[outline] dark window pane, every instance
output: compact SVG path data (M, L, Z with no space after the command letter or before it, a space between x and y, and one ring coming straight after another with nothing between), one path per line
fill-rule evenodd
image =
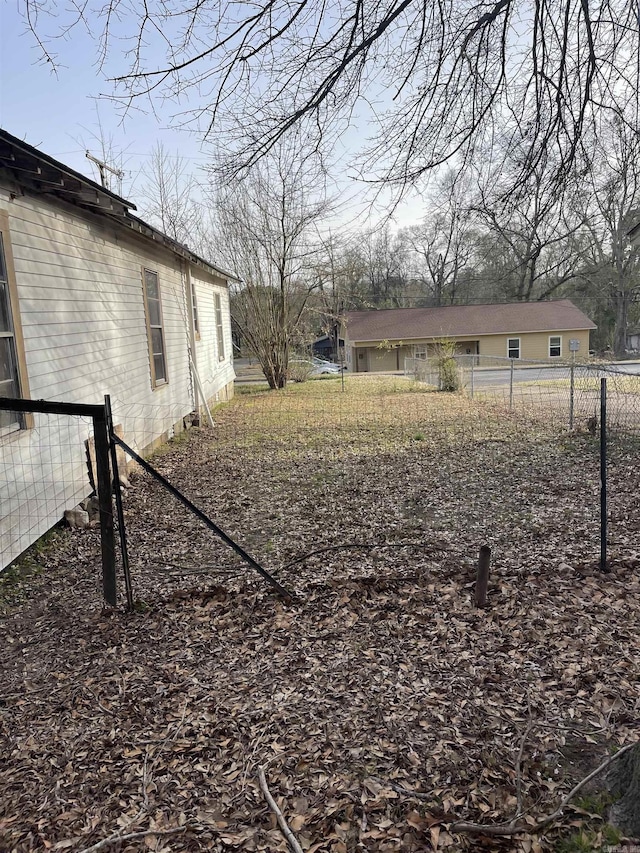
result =
M5 411L0 411L0 430L11 426L15 426L21 423L20 417L21 417L18 413ZM3 390L2 395L7 396Z
M0 382L10 381L15 383L16 377L15 364L14 343L13 338L8 338L4 337L0 339ZM10 395L6 394L3 396L14 396L14 394Z
M147 298L159 299L159 290L157 273L145 270L145 282L147 294Z
M9 304L8 283L4 280L0 279L0 332L12 332L11 318Z
M193 315L194 330L197 334L200 332L198 311L197 300L196 292L194 283L192 281L191 286L191 295L192 299Z
M163 336L162 329L158 328L151 329L152 350L153 354L163 354L164 349L163 342Z
M12 380L5 380L0 382L0 396L11 398L17 398L17 393L16 383Z
M162 353L158 354L154 354L154 364L155 378L156 382L166 381L166 370L164 361L164 357Z
M155 299L153 300L148 300L149 323L153 327L162 325L161 320L160 301Z
M7 275L5 259L4 250L3 238L0 232L0 277L3 281L7 281Z

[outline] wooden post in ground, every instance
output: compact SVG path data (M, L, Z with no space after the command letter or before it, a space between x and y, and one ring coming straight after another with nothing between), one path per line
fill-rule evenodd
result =
M100 417L93 417L96 458L96 481L99 503L103 584L103 595L106 602L113 607L117 605L116 571L114 519L112 497L112 487L109 457L109 443L106 412L103 408Z
M475 590L475 602L476 606L481 608L486 606L490 563L491 550L489 546L483 545L480 549Z

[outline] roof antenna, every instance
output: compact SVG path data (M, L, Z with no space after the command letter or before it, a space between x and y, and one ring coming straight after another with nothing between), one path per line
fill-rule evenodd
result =
M110 172L118 178L119 193L121 194L122 190L122 180L124 176L124 172L110 166L105 162L92 155L89 150L86 150L86 158L93 162L98 166L102 187L108 190L110 190L108 183L106 172Z

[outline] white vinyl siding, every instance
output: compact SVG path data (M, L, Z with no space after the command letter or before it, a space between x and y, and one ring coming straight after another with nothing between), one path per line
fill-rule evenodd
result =
M200 339L196 343L196 363L198 372L208 400L215 402L221 386L232 382L235 377L231 360L227 357L220 361L218 343L220 331L217 323L216 312L216 296L219 299L222 311L222 341L225 355L231 351L231 329L228 291L221 281L210 276L198 267L192 271L192 279L199 305L201 332Z
M194 402L187 343L186 321L189 316L183 261L168 250L98 216L66 204L26 193L10 199L9 191L0 186L0 208L10 210L10 235L23 336L26 370L32 398L96 404L110 393L115 423L122 423L125 441L140 452L192 411ZM34 428L6 437L0 494L3 512L0 522L0 568L6 565L62 517L64 509L72 507L90 493L84 444L92 425L84 419L34 415ZM163 344L170 381L153 389L150 382L150 361L141 269L157 272L161 291ZM211 304L210 321L200 316L201 337L216 343L212 291L215 284L222 297L225 334L230 334L226 283L201 271L208 290L203 295L197 282L199 305ZM207 372L206 393L211 400L235 377L229 360ZM27 477L24 459L29 460Z

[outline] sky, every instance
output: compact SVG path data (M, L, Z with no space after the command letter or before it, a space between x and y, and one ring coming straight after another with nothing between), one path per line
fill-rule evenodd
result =
M47 63L42 61L39 48L13 3L2 3L0 7L0 127L99 182L98 169L84 156L87 148L96 156L101 157L101 136L107 140L116 155L114 165L121 161L124 168L123 195L131 195L140 181L140 171L148 159L153 146L160 140L172 153L177 152L197 169L208 160L195 135L169 128L170 114L156 116L136 111L125 118L108 97L110 86L107 79L110 69L117 67L113 61L102 74L97 67L95 44L81 28L74 29L71 38L56 45L58 66L54 74Z
M160 141L171 154L180 154L197 176L203 175L202 168L210 160L196 133L171 127L172 116L178 109L174 104L166 103L156 109L156 114L138 109L123 116L121 109L108 98L111 88L107 77L114 76L126 66L123 54L113 49L104 68L98 69L96 44L83 27L77 26L65 40L58 40L55 46L57 68L54 74L42 57L42 53L19 12L18 0L0 1L0 127L67 165L99 182L98 168L85 157L86 149L102 159L102 138L113 155L113 165L124 169L125 175L121 187L114 183L111 188L133 202L145 179L143 170L148 163L152 148ZM338 171L334 178L344 204L334 224L350 224L364 228L372 226L386 209L383 201L374 211L364 202L361 187L348 179L346 172ZM396 210L395 223L398 227L415 223L424 216L424 203L415 196ZM362 133L353 128L353 147L362 142ZM53 31L56 23L44 21L42 32ZM348 156L350 140L347 136L345 143Z

